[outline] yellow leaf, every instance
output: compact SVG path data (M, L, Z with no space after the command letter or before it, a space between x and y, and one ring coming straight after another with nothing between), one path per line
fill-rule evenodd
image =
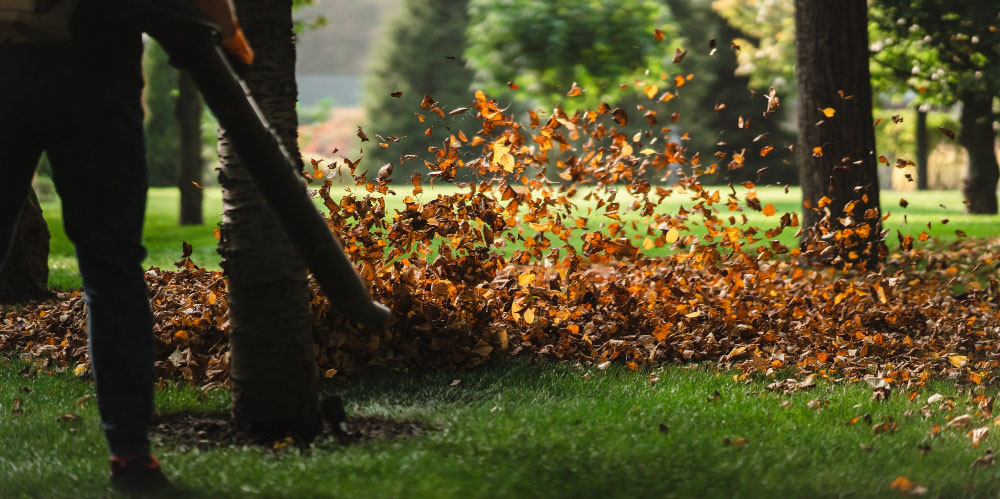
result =
M835 115L835 111L832 107L829 107L822 109L822 111L825 116L825 117L830 118L834 116Z
M521 299L517 299L515 300L514 300L511 306L511 312L513 313L517 313L521 311L524 307Z
M530 272L526 272L518 276L518 284L522 287L527 286L533 283L537 277L534 273Z
M663 341L667 337L669 333L671 328L671 324L662 324L657 326L653 332L654 338L658 341Z
M214 292L210 291L209 291L206 302L210 305L216 305L217 301L217 297Z
M968 357L960 355L953 355L948 357L950 363L954 366L960 368L966 365L968 361Z
M503 156L507 154L511 148L511 145L508 141L507 137L502 137L494 143L492 147L494 155L494 160L497 161L499 156Z
M746 346L742 346L740 347L734 347L730 352L727 357L731 360L745 351L747 348Z
M492 347L487 344L482 340L480 340L476 347L471 351L474 353L482 357L488 357L493 349Z
M649 148L645 148L640 151L640 154L649 156L648 155L654 154L657 152L653 149Z
M685 317L690 318L696 318L702 316L702 311L696 311L686 314L685 313Z
M86 365L84 364L79 364L74 368L73 372L75 376L83 376L86 371Z
M653 99L658 92L658 88L656 86L652 85L646 85L644 89L644 93L646 94L649 99Z
M533 322L535 318L535 309L533 308L529 308L524 312L523 316L526 323L529 324L533 323Z
M647 250L651 250L654 246L653 242L647 237L648 238L645 238L642 244L644 249Z
M503 168L506 172L513 172L515 164L514 158L511 154L507 154L502 156L498 162Z
M672 228L667 231L664 237L667 244L671 244L677 241L679 237L679 232L676 228Z

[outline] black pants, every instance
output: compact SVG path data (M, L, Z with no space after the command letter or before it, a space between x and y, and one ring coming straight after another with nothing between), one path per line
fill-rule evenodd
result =
M84 286L88 313L87 330L99 410L113 456L144 455L150 451L146 431L153 412L154 348L148 293L141 264L146 254L141 242L147 185L142 105L141 40L137 32L128 45L117 44L113 49L80 43L12 45L0 46L0 265L8 253L33 173L42 152L46 151L53 169L53 179L62 203L65 231L74 245Z

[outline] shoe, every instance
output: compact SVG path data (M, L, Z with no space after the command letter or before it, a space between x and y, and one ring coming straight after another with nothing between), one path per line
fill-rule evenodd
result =
M349 443L355 438L347 422L347 416L342 399L339 395L333 395L320 402L322 412L324 417L329 424L334 436L342 443Z
M110 461L111 473L111 484L120 491L128 493L159 494L173 490L171 483L162 472L157 457L151 455L147 456L112 457Z

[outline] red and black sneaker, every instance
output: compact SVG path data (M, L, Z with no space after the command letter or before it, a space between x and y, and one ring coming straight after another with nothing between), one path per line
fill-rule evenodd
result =
M156 456L144 456L112 457L110 461L111 473L111 482L114 487L124 492L135 493L158 493L169 492L172 488L170 482L162 472Z

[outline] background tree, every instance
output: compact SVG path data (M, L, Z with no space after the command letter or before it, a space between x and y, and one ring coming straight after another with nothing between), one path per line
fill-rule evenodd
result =
M0 274L0 304L7 304L24 302L29 300L47 298L49 294L47 284L48 276L49 232L36 195L32 189L22 214L12 250Z
M317 434L321 423L317 394L316 368L313 353L312 315L305 267L259 195L248 174L240 165L223 130L219 141L220 171L224 208L219 249L229 286L231 365L233 414L238 427L262 439L275 439L290 434L307 441ZM291 0L241 0L236 3L241 23L257 54L257 61L245 72L244 77L264 113L293 157L298 159L297 136L295 62Z
M512 98L531 99L531 104L544 107L559 106L570 112L581 108L594 109L602 102L616 102L635 93L630 87L636 77L641 79L646 68L658 76L668 51L666 45L676 38L669 24L669 15L659 2L652 0L602 0L590 2L559 0L540 2L529 0L471 0L469 9L471 19L467 55L476 72L476 85L492 95L508 95ZM585 92L569 100L566 94L574 82ZM666 44L658 42L652 35L657 28L665 29ZM515 82L523 90L512 93L506 82ZM619 84L628 84L627 90L618 89Z
M759 134L778 144L791 142L790 133L782 128L782 110L763 118L766 99L752 97L749 77L735 74L737 51L729 44L735 37L746 36L717 13L709 0L686 1L608 0L584 3L569 1L548 2L489 0L473 0L470 6L471 16L469 58L477 73L476 83L491 94L525 108L534 107L544 109L559 106L569 110L595 108L602 102L632 110L638 104L669 117L676 111L680 121L671 126L677 141L684 132L691 138L685 143L689 157L698 151L704 159L718 151L728 155L748 146ZM767 181L795 182L795 168L782 164L779 151L765 159L754 156L754 166L733 171L719 170L722 181L753 179L757 169L768 167ZM666 102L650 101L642 94L647 84L673 92ZM672 83L675 76L693 75L692 83L674 89ZM625 135L641 131L643 120L631 120ZM569 99L566 95L573 81L584 93ZM521 89L512 92L506 85L513 80ZM752 126L737 127L742 115ZM719 50L711 51L710 42L714 39ZM680 49L691 53L674 58ZM756 91L766 94L767 86ZM659 29L662 39L653 35Z
M794 142L784 106L764 115L769 91L773 87L783 102L788 103L791 96L785 79L780 77L760 78L753 72L741 70L743 54L749 51L742 45L752 43L759 45L769 43L757 37L771 33L759 29L758 24L734 22L735 17L723 16L722 2L703 0L665 0L685 45L693 53L681 63L697 79L678 101L679 111L685 117L682 128L691 133L693 146L704 154L718 151L729 154L754 146L758 149L769 143L776 149L764 159L755 154L746 154L747 164L740 170L721 173L721 178L728 181L754 180L760 178L763 182L793 184L798 182L798 173L788 155L786 146ZM780 26L792 21L775 18L766 20ZM716 40L717 51L711 56L708 47L712 39ZM762 168L767 168L765 175L756 174ZM780 39L783 32L773 34ZM742 120L745 128L737 126ZM754 138L766 137L755 142Z
M868 56L867 9L866 0L795 0L796 58L799 139L796 147L803 195L805 235L801 243L807 251L822 234L842 229L844 225L855 229L856 243L842 246L836 257L850 264L860 263L873 264L880 260L881 234L875 141L872 116L872 96Z
M202 158L202 108L197 90L189 78L169 64L169 57L155 41L151 40L146 45L143 64L146 84L143 95L145 111L145 126L149 182L151 187L180 187L180 225L196 225L202 223L202 193L191 182L201 183L204 165Z
M168 55L155 41L149 40L146 44L143 59L143 68L146 85L143 94L143 101L145 112L145 126L147 159L150 187L172 187L177 185L180 132L174 110L179 71L170 65Z
M995 152L996 136L993 125L998 115L994 110L994 101L1000 94L1000 6L996 1L941 2L924 0L877 0L872 11L872 29L880 38L873 44L874 60L884 67L889 80L916 90L919 102L933 101L948 104L958 101L962 103L960 141L969 154L968 172L962 188L970 213L997 213L997 188L1000 172Z
M403 0L402 5L388 22L381 40L375 45L375 55L364 84L363 106L372 140L363 144L366 158L363 163L370 172L378 171L384 163L394 163L394 180L408 181L412 172L427 172L421 160L401 160L403 154L427 155L427 148L440 146L446 138L465 128L470 135L478 129L473 113L450 117L446 120L419 106L425 93L439 102L444 112L469 105L473 99L470 90L472 76L463 55L466 44L465 30L468 25L467 0ZM395 137L399 142L377 140L375 133L385 137ZM403 92L399 99L389 97L392 92ZM386 143L387 148L379 147L378 142ZM418 110L423 120L414 115Z
M203 108L197 88L187 72L179 72L178 93L175 103L175 114L178 125L179 156L178 161L179 165L177 184L180 191L180 225L199 225L203 224L202 205L203 198L201 185L203 168L201 127Z

